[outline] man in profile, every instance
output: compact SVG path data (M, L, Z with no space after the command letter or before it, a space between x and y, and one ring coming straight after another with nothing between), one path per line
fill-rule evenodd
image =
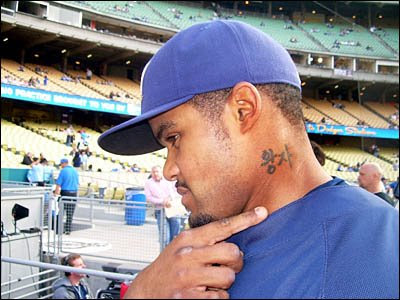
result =
M54 293L53 299L89 299L93 298L89 287L85 279L86 275L84 274L72 272L65 272L65 276L56 280L53 284L52 288ZM71 253L62 259L62 265L67 266L78 268L86 268L86 267L80 254L75 253Z
M175 181L184 206L190 211L189 223L192 229L184 231L169 244L155 261L142 271L132 283L125 297L144 298L313 298L398 298L399 254L399 216L397 211L363 189L349 185L341 178L333 178L322 168L313 151L304 124L301 106L301 83L296 67L289 54L281 45L259 30L242 22L219 20L194 25L176 34L151 58L142 75L142 114L103 133L98 144L107 151L121 155L137 155L167 148L168 154L163 173L166 180ZM269 217L253 227L242 226L240 231L228 238L223 229L229 226L235 216L251 213L259 206L268 208ZM242 265L232 264L228 257L243 257Z
M359 174L358 179L359 186L374 194L382 199L394 207L394 201L382 188L383 185L381 180L383 176L383 172L379 164L371 162L372 163L366 163L361 166L359 170Z

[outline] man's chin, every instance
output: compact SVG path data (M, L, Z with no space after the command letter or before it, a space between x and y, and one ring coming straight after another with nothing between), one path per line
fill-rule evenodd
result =
M190 228L194 228L202 226L212 222L216 220L217 219L213 216L208 214L202 214L202 213L195 215L192 212L189 217L189 224Z

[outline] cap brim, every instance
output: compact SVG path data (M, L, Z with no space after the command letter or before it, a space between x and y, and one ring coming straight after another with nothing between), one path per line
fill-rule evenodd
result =
M98 143L101 148L108 152L120 155L138 155L156 151L165 148L157 140L154 136L151 128L148 122L148 120L186 102L194 96L190 95L163 105L149 111L139 116L133 118L108 130L101 135L98 140Z

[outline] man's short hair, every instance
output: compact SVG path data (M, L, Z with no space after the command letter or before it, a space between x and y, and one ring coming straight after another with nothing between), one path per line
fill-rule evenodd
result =
M301 108L301 91L292 85L281 83L275 83L271 84L256 84L255 86L262 96L270 98L281 111L282 113L293 126L304 125L302 109ZM212 124L214 124L221 120L221 116L225 106L228 97L232 90L232 88L229 88L197 95L188 102L195 108ZM225 138L228 133L224 130L220 132Z
M70 253L70 254L62 258L61 263L62 265L69 266L73 266L72 263L75 259L81 258L81 255L76 253ZM65 276L69 276L72 274L69 272L65 272Z

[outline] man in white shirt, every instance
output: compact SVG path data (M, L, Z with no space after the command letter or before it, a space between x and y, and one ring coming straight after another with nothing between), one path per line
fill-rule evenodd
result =
M157 221L160 237L160 242L165 246L180 232L181 218L177 216L172 216L170 217L166 216L165 208L167 209L172 207L176 192L173 185L170 181L165 180L162 176L162 171L160 166L153 166L151 172L151 178L146 181L145 186L145 193L147 201L155 205L155 214ZM160 227L164 224L167 224L163 228L164 230ZM161 238L161 235L164 235L164 238Z

